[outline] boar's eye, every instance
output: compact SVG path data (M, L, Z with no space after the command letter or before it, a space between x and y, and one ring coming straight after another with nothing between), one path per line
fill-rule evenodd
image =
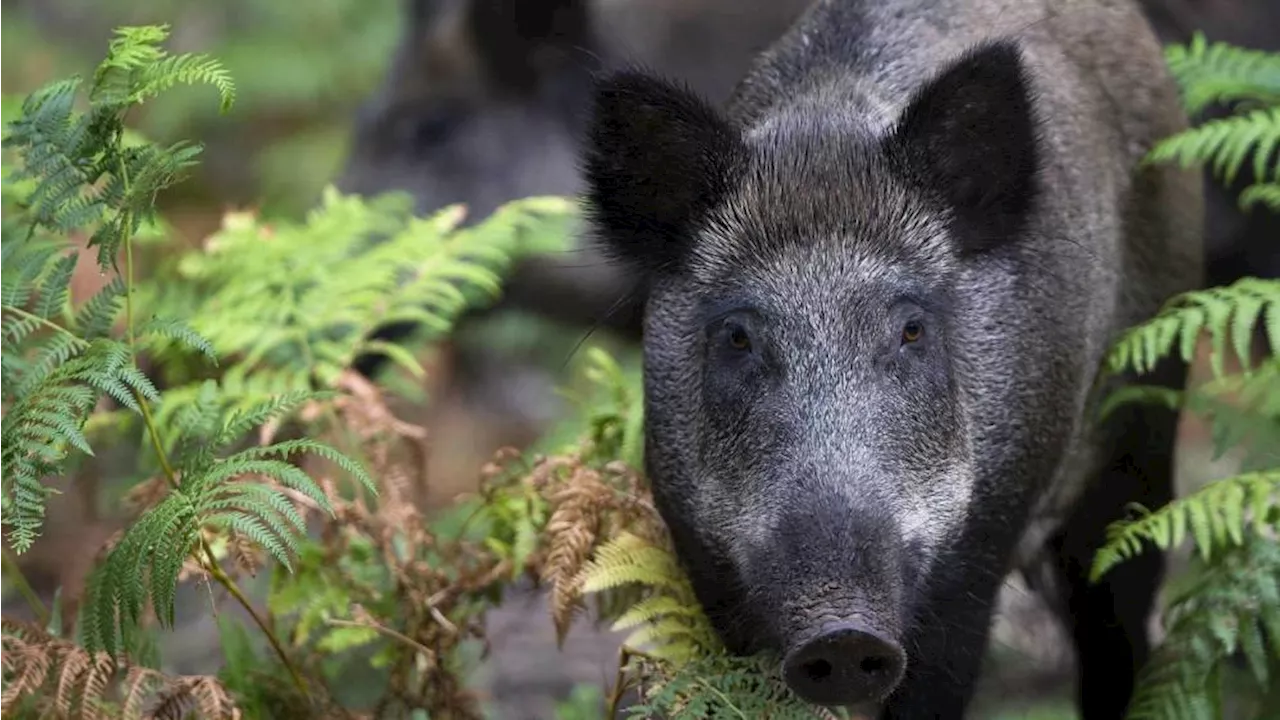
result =
M733 349L740 351L747 351L751 349L751 341L746 329L740 325L734 324L729 324L728 328L728 342Z
M446 140L457 121L457 114L452 107L434 107L432 108L416 108L405 115L400 129L401 141L407 146L418 152L425 152L431 150Z
M429 147L443 141L453 123L453 118L451 114L444 112L435 112L418 119L414 133L416 145L421 148Z
M924 331L923 323L917 320L910 320L905 323L902 329L901 336L901 341L903 345L914 343L918 341L923 337Z

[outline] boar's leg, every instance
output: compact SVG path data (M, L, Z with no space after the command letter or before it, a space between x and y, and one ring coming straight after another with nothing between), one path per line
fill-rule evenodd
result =
M1097 583L1089 582L1089 574L1097 549L1104 543L1106 525L1125 516L1127 503L1136 502L1154 510L1173 498L1174 449L1179 414L1164 407L1133 404L1117 409L1103 428L1106 450L1099 473L1061 532L1049 541L1050 557L1057 561L1055 566L1058 611L1074 640L1077 660L1077 701L1084 720L1122 719L1134 687L1134 676L1149 657L1148 619L1164 572L1163 555L1149 545L1144 553L1115 567ZM1185 386L1186 364L1171 358L1138 381L1180 389Z

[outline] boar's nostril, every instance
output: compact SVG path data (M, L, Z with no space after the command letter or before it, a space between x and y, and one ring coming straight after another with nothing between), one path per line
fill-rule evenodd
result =
M789 651L783 663L784 679L793 692L810 703L827 706L849 705L882 699L900 682L905 666L905 656L898 644L863 625L855 623L841 623L824 627L822 631Z
M882 672L889 663L884 657L869 657L861 660L860 667L864 673L875 673Z
M803 668L810 680L817 681L822 681L829 677L833 669L831 663L823 658L806 663Z

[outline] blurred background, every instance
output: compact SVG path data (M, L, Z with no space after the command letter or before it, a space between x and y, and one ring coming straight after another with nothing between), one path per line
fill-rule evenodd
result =
M208 87L180 88L130 117L134 127L158 142L195 139L207 148L190 179L163 195L162 212L184 243L200 243L230 210L252 210L267 218L301 218L330 183L347 192L409 191L421 213L464 202L473 221L519 196L576 193L579 184L574 148L592 72L626 63L639 63L679 78L715 101L726 98L753 55L778 36L807 3L799 0L323 0L292 3L269 0L6 0L2 10L2 79L6 118L20 95L52 79L92 71L116 26L161 23L172 25L171 51L208 53L224 62L239 88L232 112L219 116ZM474 487L480 467L499 446L558 442L567 407L560 391L572 382L577 350L586 337L635 366L636 310L626 283L586 249L521 264L496 309L470 318L432 363L424 391L432 401L402 411L432 429L431 484L418 492L424 507L439 507ZM486 676L500 718L542 718L580 682L601 682L615 658L616 641L583 627L566 644L571 670L552 672L542 660L555 649L545 609L532 594L491 617L497 640ZM982 717L1071 717L1068 653L1036 602L1013 585L996 633L992 678L978 706ZM96 548L113 530L108 480L54 502L45 536L22 560L24 571L46 596L57 587L75 589ZM1186 41L1193 31L1247 47L1274 50L1280 46L1280 1L1262 0L1146 0L1143 4L1164 41ZM1280 236L1274 216L1238 213L1229 190L1211 198L1210 283L1245 275L1278 276L1280 259L1262 240ZM218 665L217 640L193 595L182 612L186 624L166 640L166 658L178 672L205 672ZM1202 431L1189 425L1181 465L1184 487L1224 471L1209 464ZM382 365L371 357L362 369L375 375Z

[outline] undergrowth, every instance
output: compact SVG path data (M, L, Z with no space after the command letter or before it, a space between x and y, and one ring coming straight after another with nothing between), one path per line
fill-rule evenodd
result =
M1226 716L1227 709L1261 719L1280 713L1280 386L1280 281L1245 277L1228 286L1186 293L1171 300L1157 316L1129 330L1117 343L1108 359L1107 371L1146 373L1168 355L1192 361L1199 338L1208 335L1211 380L1183 392L1135 385L1110 397L1104 413L1125 402L1156 402L1205 417L1211 424L1215 459L1234 449L1240 457L1240 473L1214 480L1193 493L1113 526L1091 572L1096 579L1140 552L1172 551L1190 540L1195 549L1188 572L1171 583L1162 614L1167 635L1141 673L1128 713L1130 720L1176 718L1215 720ZM1213 103L1229 103L1233 113L1163 140L1149 156L1151 162L1176 161L1185 166L1208 164L1217 178L1231 183L1252 152L1253 183L1240 195L1241 206L1263 205L1258 211L1280 211L1280 55L1207 42L1198 34L1188 46L1171 46L1166 53L1190 115ZM1268 352L1257 361L1254 344L1259 328L1267 340ZM1246 682L1229 682L1243 661ZM1240 370L1227 371L1228 351L1233 351Z

